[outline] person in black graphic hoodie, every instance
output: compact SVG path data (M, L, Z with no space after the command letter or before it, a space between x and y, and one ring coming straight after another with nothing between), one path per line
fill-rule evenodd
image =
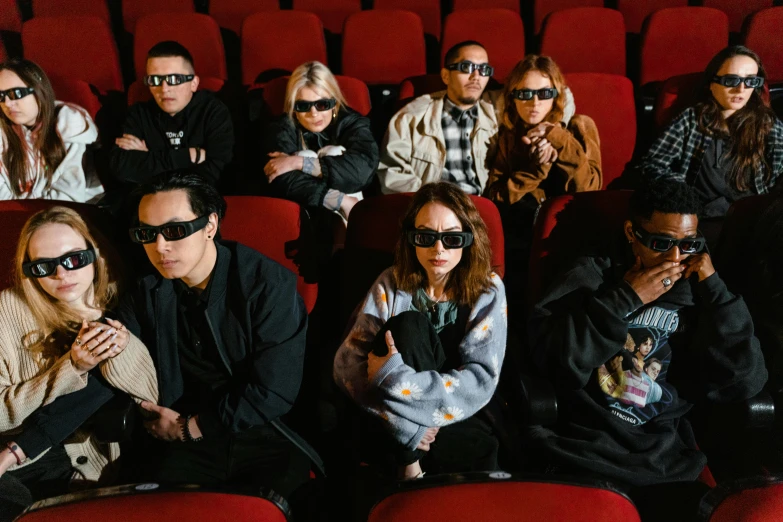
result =
M111 158L111 169L118 180L127 183L138 184L156 175L173 170L188 169L201 175L211 183L217 185L223 170L232 159L234 142L232 123L228 108L210 92L197 90L200 78L195 74L192 57L185 47L175 41L163 41L152 47L147 56L145 83L150 87L154 100L135 104L130 109L123 128L123 135L117 139Z
M551 287L536 306L530 320L531 350L536 365L555 385L559 400L559 417L556 426L532 428L533 445L543 453L550 472L595 476L627 487L645 520L658 520L650 511L677 504L672 498L695 504L703 491L695 481L706 464L706 457L698 450L688 421L683 417L692 406L683 397L695 402L732 402L750 398L761 391L768 377L749 311L741 297L733 295L716 272L698 228L699 198L685 183L652 181L632 195L629 220L608 255L580 257ZM635 347L650 338L653 342L639 366ZM678 510L683 517L694 513L684 505ZM673 520L678 516L668 509L663 518ZM675 488L652 487L677 482Z

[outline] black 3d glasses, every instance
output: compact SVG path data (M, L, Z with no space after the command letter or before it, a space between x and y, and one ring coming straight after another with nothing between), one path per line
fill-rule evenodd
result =
M712 81L726 87L737 87L743 82L747 88L759 88L763 86L764 82L764 78L759 76L754 76L742 77L735 75L725 75L723 76L715 76Z
M294 111L302 113L309 112L313 106L317 111L322 112L333 109L336 105L336 99L331 98L329 99L321 99L313 101L297 100L294 104Z
M445 249L450 249L464 248L471 245L473 241L473 236L472 232L436 232L428 230L421 230L417 229L408 231L407 236L410 243L415 246L425 248L432 247L439 239L442 243Z
M3 91L0 91L0 103L4 102L7 96L10 100L17 100L25 97L33 93L35 89L31 87L20 87L18 88L14 88Z
M183 83L192 81L196 75L190 74L186 75L182 74L169 74L167 75L148 75L144 77L144 83L148 86L160 86L165 81L168 85L173 86L179 85Z
M494 68L487 63L477 64L466 60L460 62L454 63L446 66L446 70L457 71L468 74L472 74L474 71L478 71L480 76L488 77L494 75Z
M159 233L168 241L177 241L183 239L204 228L209 220L209 216L206 215L187 222L176 222L168 223L158 226L142 226L131 228L129 232L131 240L137 243L144 244L155 242Z
M541 100L546 100L554 98L558 96L557 88L551 87L549 88L544 88L536 90L528 89L513 89L512 94L513 98L525 101L532 100L535 95Z
M95 262L96 256L93 248L79 251L70 252L56 258L39 259L23 263L22 268L23 274L29 278L40 278L49 276L56 272L57 266L61 266L65 269L71 271L83 268Z
M707 243L704 237L677 239L668 236L653 234L645 230L637 225L633 225L634 234L645 247L657 252L667 252L676 246L682 254L695 254L701 252Z

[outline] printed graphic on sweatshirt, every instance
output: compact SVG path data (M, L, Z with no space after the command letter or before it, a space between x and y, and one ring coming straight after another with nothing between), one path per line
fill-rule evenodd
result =
M665 381L672 354L668 338L679 326L679 317L677 311L652 306L632 318L624 349L597 370L598 383L605 397L607 406L612 414L634 425L641 425L663 412L672 404L674 396L672 387Z
M176 132L166 131L166 135L169 140L170 144L172 148L177 149L181 146L181 141L184 136L184 131L180 131Z

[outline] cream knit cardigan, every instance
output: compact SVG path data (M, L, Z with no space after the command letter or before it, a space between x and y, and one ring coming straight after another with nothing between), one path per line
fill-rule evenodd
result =
M23 341L28 334L38 329L31 310L15 289L8 289L0 292L0 434L11 436L17 431L25 419L39 408L52 402L58 397L85 388L89 375L78 375L68 353L69 346L62 347L64 354L58 358L43 359L40 354L25 347ZM131 395L136 401L147 400L157 403L158 389L154 365L144 344L131 334L130 342L123 352L101 364L100 369L103 375L111 385ZM64 446L75 470L73 479L91 482L102 482L110 479L111 463L119 458L119 445L115 443L109 444L99 444L89 432L80 429L64 442ZM21 465L27 465L38 459L29 459ZM16 469L21 466L12 466L10 470Z

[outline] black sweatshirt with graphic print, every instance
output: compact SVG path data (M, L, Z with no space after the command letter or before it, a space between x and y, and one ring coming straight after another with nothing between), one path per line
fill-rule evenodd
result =
M135 104L130 108L122 130L123 134L130 134L145 142L149 151L125 150L115 145L111 155L111 168L114 176L121 181L131 183L141 183L161 173L186 168L200 174L213 184L217 184L223 171L233 157L234 137L229 109L209 91L197 91L187 106L175 116L171 116L161 110L154 100ZM199 164L191 163L189 148L198 146L206 152L206 160Z
M646 306L623 277L633 263L628 246L616 249L619 255L604 257L581 257L553 284L535 308L530 320L531 352L538 368L556 385L559 406L558 421L554 427L536 427L531 431L536 445L546 450L548 460L558 468L571 473L587 472L625 484L639 486L665 482L696 480L707 460L697 449L689 423L683 417L693 402L729 402L746 400L761 391L767 380L767 372L750 315L743 299L731 293L717 272L700 283L696 275L677 281L671 289Z

